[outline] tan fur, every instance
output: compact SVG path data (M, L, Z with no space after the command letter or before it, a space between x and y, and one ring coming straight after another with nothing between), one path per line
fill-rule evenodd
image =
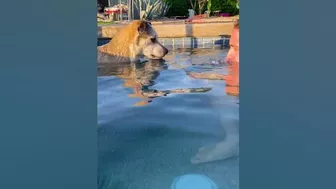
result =
M153 46L153 51L162 48L163 50L162 52L166 50L158 41L152 42L151 41L152 38L156 39L157 35L155 31L151 26L150 22L140 20L136 20L126 26L117 33L110 42L105 45L101 46L97 48L98 52L97 59L98 63L123 62L129 62L138 61L140 57L144 55L143 52L146 47ZM164 56L167 53L160 53Z

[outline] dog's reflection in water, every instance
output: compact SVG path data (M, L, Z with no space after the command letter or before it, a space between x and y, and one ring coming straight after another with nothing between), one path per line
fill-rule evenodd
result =
M154 86L156 79L160 76L160 71L168 69L168 66L164 60L149 60L145 62L130 63L108 64L98 64L98 76L112 76L112 75L121 79L124 81L123 86L129 88L133 88L133 93L128 96L134 98L139 98L142 100L133 105L137 106L141 106L149 104L155 98L165 96L172 93L192 93L207 92L211 90L211 88L189 88L181 89L165 90L161 90L151 89L150 87Z

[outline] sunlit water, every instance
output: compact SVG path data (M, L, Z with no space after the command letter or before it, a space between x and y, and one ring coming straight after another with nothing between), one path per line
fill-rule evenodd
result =
M179 51L171 52L165 57L166 63L147 62L147 67L143 65L128 65L121 68L117 67L110 68L98 77L98 179L98 189L170 189L171 184L176 177L186 174L192 174L196 173L205 175L214 181L219 189L238 189L238 158L234 158L202 164L191 164L191 158L195 156L200 147L216 144L226 137L223 125L231 124L238 127L239 114L238 116L239 101L238 97L230 96L225 93L225 82L190 78L185 71L193 71L198 72L211 71L226 74L228 68L224 65L218 65L218 61L226 56L227 50L210 50ZM207 92L198 92L174 93L174 89L187 89L190 88L212 88ZM145 86L143 90L145 95L141 96L136 91L134 86L139 86L138 82ZM145 98L149 96L157 98Z

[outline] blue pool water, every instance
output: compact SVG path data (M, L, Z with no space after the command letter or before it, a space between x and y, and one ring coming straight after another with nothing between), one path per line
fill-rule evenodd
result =
M187 174L201 174L207 176L217 185L218 189L239 189L238 178L238 158L233 158L201 164L192 164L191 160L197 153L199 148L210 145L214 145L224 140L226 136L225 127L239 128L239 98L225 94L225 82L191 78L185 72L190 71L200 72L209 71L226 74L228 70L225 65L217 65L218 61L226 56L227 50L202 49L198 50L176 50L168 54L165 58L165 62L148 62L136 65L130 64L99 68L98 81L98 189L170 189L175 178ZM185 90L191 88L209 88L211 91L197 92L193 91L189 92Z

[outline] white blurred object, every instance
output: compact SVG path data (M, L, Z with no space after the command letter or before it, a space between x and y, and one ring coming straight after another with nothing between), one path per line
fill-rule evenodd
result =
M184 175L175 179L172 184L171 187L171 189L217 189L217 186L211 179L204 175L196 174L187 174L189 175Z
M124 4L117 4L111 7L106 7L105 10L108 11L116 11L120 10L120 9L128 11L126 10L128 10L128 6Z
M193 18L195 14L195 11L192 9L188 9L189 15L189 19Z

